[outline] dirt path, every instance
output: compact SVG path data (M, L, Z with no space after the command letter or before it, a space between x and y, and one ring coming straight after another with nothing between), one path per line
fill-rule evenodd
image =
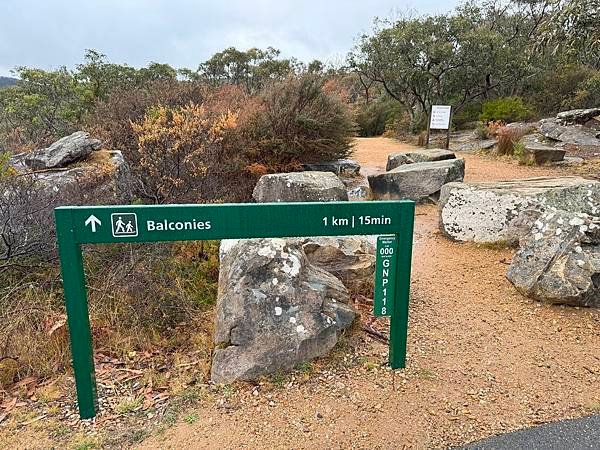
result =
M145 441L140 448L404 448L441 448L536 424L600 411L600 311L543 305L519 295L504 276L513 251L451 242L439 235L437 228L437 210L435 206L418 206L417 213L409 335L408 369L395 372L382 367L386 360L387 346L360 334L357 347L342 347L339 366L320 362L311 377L299 374L285 380L280 387L268 381L257 386L244 385L197 409L195 423L178 425L160 436ZM466 154L467 180L493 180L526 177L557 173L556 169L535 169ZM388 152L411 148L388 139L358 139L355 157L368 170L382 170Z

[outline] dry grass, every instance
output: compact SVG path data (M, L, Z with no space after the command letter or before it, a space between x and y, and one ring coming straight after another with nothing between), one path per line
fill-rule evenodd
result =
M496 134L498 141L497 148L498 146L498 155L513 155L515 151L515 147L519 141L523 136L527 134L527 130L516 128L501 127L497 130Z

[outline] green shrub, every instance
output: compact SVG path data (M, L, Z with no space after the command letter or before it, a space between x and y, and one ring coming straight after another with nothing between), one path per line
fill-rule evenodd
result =
M367 104L363 104L356 108L355 119L358 126L358 134L362 137L379 136L383 134L390 123L401 117L403 109L398 101L390 99L380 99Z
M482 107L482 112L480 116L480 119L485 122L494 121L502 121L506 123L526 120L532 117L533 114L531 110L526 107L521 97L505 97L492 100L484 103Z
M475 128L474 132L475 136L479 139L488 139L490 136L490 130L486 125L480 124Z
M469 103L465 105L459 110L453 111L452 124L457 129L463 129L472 128L472 124L478 121L482 112L482 104L477 102Z
M578 86L574 96L564 106L575 108L592 108L600 105L600 72L597 72L596 74L582 82Z

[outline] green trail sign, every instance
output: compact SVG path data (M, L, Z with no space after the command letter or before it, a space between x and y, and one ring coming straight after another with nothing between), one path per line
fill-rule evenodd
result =
M97 400L91 329L89 320L86 287L81 248L81 244L120 243L136 243L166 241L205 240L237 238L372 235L393 235L380 238L378 242L376 299L381 303L385 297L386 311L380 306L376 314L391 315L389 357L391 368L405 368L414 209L414 201L382 201L378 202L279 203L249 204L132 206L63 207L55 209L57 234L79 410L81 419L95 417L97 410Z

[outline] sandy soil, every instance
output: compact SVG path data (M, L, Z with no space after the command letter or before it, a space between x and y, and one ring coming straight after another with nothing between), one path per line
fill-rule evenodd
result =
M435 206L419 206L417 211L409 333L408 368L394 372L386 368L387 346L361 333L357 347L346 348L338 366L323 365L309 377L294 376L279 388L270 383L239 386L216 403L208 403L194 412L199 416L195 423L178 425L160 436L145 441L139 448L439 448L462 444L491 435L562 418L575 417L600 411L600 311L539 304L519 295L504 276L513 251L450 242L437 232L437 210ZM556 169L523 167L511 162L495 160L465 153L468 181L522 178L561 173ZM367 173L384 169L387 153L412 148L389 138L357 139L355 155Z

